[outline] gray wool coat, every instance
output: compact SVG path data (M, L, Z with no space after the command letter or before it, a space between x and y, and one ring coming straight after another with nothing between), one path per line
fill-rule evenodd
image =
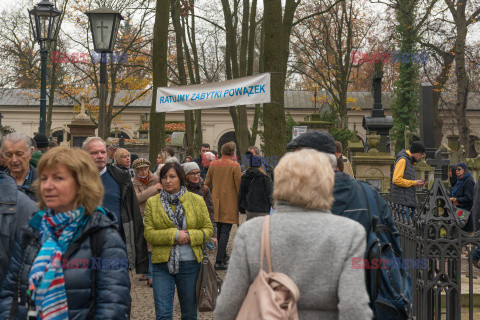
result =
M271 219L270 235L273 272L282 272L289 276L299 288L300 298L297 305L300 319L351 319L360 320L371 319L373 314L369 306L369 299L365 285L364 270L352 268L352 257L363 257L366 245L366 235L363 227L358 223L350 219L334 215L329 212L306 210L284 203L277 203ZM260 248L263 217L259 217L243 223L237 232L225 280L215 311L215 320L235 319L250 286L257 275L260 267ZM263 266L266 270L266 261Z

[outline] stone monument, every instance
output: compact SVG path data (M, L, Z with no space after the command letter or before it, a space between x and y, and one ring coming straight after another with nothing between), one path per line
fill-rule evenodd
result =
M68 141L68 129L67 124L64 124L63 127L62 131L63 133L63 140L60 144L60 146L65 146L70 147L70 143Z
M389 131L393 126L393 120L392 116L385 116L381 101L382 96L381 87L382 77L383 79L382 63L378 61L375 65L375 71L374 76L372 80L372 84L374 97L374 103L372 111L371 116L364 116L362 125L367 132L367 140L368 138L368 133L374 132L380 136L380 143L378 148L381 152L385 152L389 153L390 151Z
M355 175L358 180L364 180L372 185L380 192L387 193L390 187L391 178L390 177L391 167L396 159L388 153L382 153L377 148L381 140L381 136L373 132L367 136L367 143L369 147L369 151L365 153L358 153L353 158L353 163L355 167Z
M80 113L75 116L74 117L71 123L67 125L70 130L71 138L70 143L71 147L77 147L81 148L83 143L87 138L91 136L95 136L95 131L98 126L92 123L91 119L85 112L85 105L84 107L85 99L81 97L81 108Z

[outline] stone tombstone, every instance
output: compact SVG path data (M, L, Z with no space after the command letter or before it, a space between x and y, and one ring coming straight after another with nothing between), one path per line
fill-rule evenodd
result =
M480 140L478 140L474 142L475 149L477 153L478 154L476 158L471 158L467 159L467 162L466 162L470 172L471 172L473 179L474 177L475 182L479 182L478 181L480 174Z
M69 147L70 146L70 142L66 141L68 140L68 129L67 124L64 124L62 131L63 131L63 140L60 144L60 146L65 146Z
M433 86L429 83L422 83L420 90L420 106L419 110L420 124L420 138L426 149L426 158L433 159L435 156L436 149L435 145L434 122L433 99Z
M364 145L362 140L355 134L354 134L352 138L347 142L346 151L347 149L347 155L346 155L351 162L353 157L354 156L360 152L364 152ZM355 173L355 168L354 171Z
M319 131L328 132L332 128L333 124L332 122L324 121L321 120L321 115L316 113L313 114L309 115L304 118L305 121L299 122L300 127L301 126L306 126L307 128L307 132L314 131Z
M355 175L358 180L362 180L367 182L374 186L380 192L387 193L390 187L391 178L390 177L391 168L395 161L395 158L388 153L382 153L376 148L379 144L381 139L380 135L374 134L370 134L367 138L367 142L370 148L368 152L358 153L353 157L353 164L355 168Z
M433 184L434 176L435 172L435 168L431 166L423 159L422 160L416 163L414 167L415 171L416 179L420 179L424 177L427 182L427 186L428 190Z
M375 72L372 81L372 85L374 102L371 114L371 116L364 116L362 123L363 128L367 131L367 134L374 133L380 135L380 143L377 148L382 152L390 153L390 143L389 134L390 130L393 126L393 120L392 116L385 116L381 101L382 95L381 88L381 84L383 76L383 66L381 62L377 62L375 65ZM368 134L367 139L368 141Z
M92 123L91 119L85 112L85 105L84 107L85 100L83 97L81 100L81 108L80 113L75 116L74 117L71 123L67 125L70 130L71 138L72 136L71 143L71 147L77 147L81 148L83 143L87 138L91 136L95 136L95 131L98 126Z
M433 86L429 83L422 83L420 86L420 103L419 107L420 127L420 138L426 149L425 156L426 159L435 159L437 151L435 144L434 117L433 102ZM428 161L421 161L415 165L415 169L417 178L424 178L430 182L430 186L433 184L435 169L429 165ZM448 166L444 164L442 168L441 167L443 177L447 176ZM441 156L443 151L438 151Z

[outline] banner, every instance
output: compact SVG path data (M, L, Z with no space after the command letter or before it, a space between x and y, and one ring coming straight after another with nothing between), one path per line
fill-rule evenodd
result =
M187 110L217 108L230 106L266 103L271 102L270 85L270 73L256 75L220 82L197 85L193 85L170 87L161 87L157 89L156 106L156 112L166 112Z

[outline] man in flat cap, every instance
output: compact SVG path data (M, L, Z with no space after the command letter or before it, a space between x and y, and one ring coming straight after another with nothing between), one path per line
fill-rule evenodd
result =
M367 232L371 229L367 203L364 192L357 181L344 172L335 171L335 178L333 196L334 194L334 202L331 211L334 214L350 218L358 222L363 225ZM337 163L335 140L331 135L325 132L314 131L305 133L298 137L294 140L287 144L286 148L296 151L306 148L314 149L325 154L329 159L333 170L335 170ZM372 187L374 193L379 215L388 216L386 220L392 222L389 226L392 232L398 230L391 217L391 213L388 206L380 194ZM402 251L398 243L398 250Z

